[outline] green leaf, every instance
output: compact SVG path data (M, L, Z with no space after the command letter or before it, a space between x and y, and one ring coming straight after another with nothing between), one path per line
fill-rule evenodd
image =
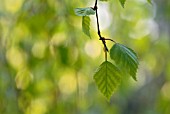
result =
M82 19L82 29L85 34L90 37L91 37L90 34L90 17L88 16L83 16Z
M119 0L119 2L120 2L122 7L124 8L124 3L125 5L126 0Z
M78 16L85 16L94 15L95 13L95 12L92 8L88 7L89 8L76 8L75 10L75 14Z
M136 74L138 67L139 64L137 56L135 52L131 49L121 44L115 43L117 44L114 44L110 51L110 55L111 59L113 59L114 60L116 64L120 65L127 73L131 75L134 80L138 80L136 78Z
M152 6L152 1L151 0L147 0L149 4L150 3Z
M98 88L105 97L109 100L111 96L120 83L121 81L121 75L120 71L116 66L111 63L107 61L106 61L104 62L103 62L97 70L94 75L94 79L96 84Z

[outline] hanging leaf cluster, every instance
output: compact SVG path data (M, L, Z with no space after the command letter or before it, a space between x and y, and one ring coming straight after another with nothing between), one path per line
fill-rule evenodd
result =
M120 84L123 77L127 75L127 74L131 76L134 80L137 80L136 75L136 74L138 67L139 64L137 56L135 52L131 49L121 44L117 43L115 44L114 44L110 50L110 56L111 58L114 62L114 64L110 62L107 61L103 62L97 70L94 75L94 79L98 87L98 88L105 97L109 100L111 96L116 89Z
M111 97L120 84L124 76L128 75L132 77L135 81L137 80L136 75L139 63L137 55L133 50L126 46L119 43L114 42L114 44L109 51L110 57L113 61L111 62L107 61L107 57L105 60L99 67L94 74L94 77L93 77L98 88L103 95L104 95L109 101ZM90 15L94 15L96 12L96 18L98 18L97 15L97 9L94 8L98 6L96 6L93 8L89 7L85 8L76 8L75 10L75 14L78 16L82 16L82 30L88 37L92 37L90 35ZM107 47L105 43L105 41L106 39L100 35L99 27L98 28L98 34L104 45L106 50ZM119 0L120 3L123 8L124 8L126 0ZM99 0L102 1L109 1L107 0ZM107 55L107 51L105 51L106 56ZM95 6L97 4L97 0L96 2ZM147 0L149 1L151 0ZM98 25L99 26L99 22Z
M94 15L95 13L95 12L92 8L88 7L89 8L76 8L75 10L75 14L78 16L82 16L82 29L85 34L89 37L91 37L90 34L90 19L89 15Z

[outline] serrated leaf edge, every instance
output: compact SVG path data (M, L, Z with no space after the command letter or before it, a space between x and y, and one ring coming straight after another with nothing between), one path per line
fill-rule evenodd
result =
M109 101L111 97L116 90L120 84L121 83L121 78L122 75L120 69L115 65L110 62L106 61L102 63L97 69L94 74L93 79L94 79L98 89L107 99ZM104 64L106 64L106 75L107 73L107 64L111 64L115 69L113 70L117 70L116 71L120 73L118 74L117 72L116 74L118 77L119 74L120 78L119 76L120 79L116 79L118 78L116 77L113 77L117 80L119 81L117 82L116 82L112 80L113 81L115 86L113 90L112 90L110 95L107 95L101 91L95 79L96 75L101 69ZM107 87L106 87L107 89L109 88ZM105 91L107 91L106 89ZM107 77L108 79L108 76ZM116 84L118 85L115 85Z

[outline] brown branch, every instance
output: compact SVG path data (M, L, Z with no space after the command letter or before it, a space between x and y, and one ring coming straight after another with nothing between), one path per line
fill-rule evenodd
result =
M106 51L108 51L108 49L106 45L105 38L101 36L100 28L99 23L98 12L97 8L98 10L97 4L98 0L96 0L95 3L95 5L93 9L96 11L97 27L98 31L99 40L102 40L102 42Z

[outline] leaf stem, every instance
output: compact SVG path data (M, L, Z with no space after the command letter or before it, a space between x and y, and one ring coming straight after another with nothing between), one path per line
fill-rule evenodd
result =
M105 56L105 61L107 61L107 52L104 48Z
M111 42L117 43L117 42L109 38L107 38L101 37L103 38L99 40L106 40L113 41Z

